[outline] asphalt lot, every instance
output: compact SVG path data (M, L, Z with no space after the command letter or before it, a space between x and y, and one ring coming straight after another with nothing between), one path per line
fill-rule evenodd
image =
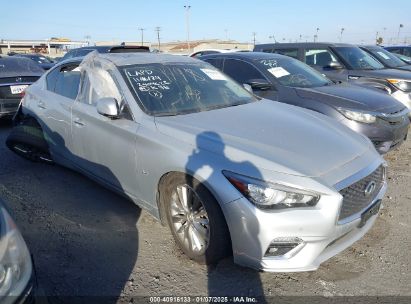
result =
M59 166L52 166L29 162L15 155L5 147L4 142L12 127L3 121L0 125L0 195L8 204L34 257L39 284L43 293L48 296L51 303L67 302L65 296L97 295L114 296L108 301L114 303L119 296L184 296L189 295L266 296L304 296L308 295L327 296L406 296L411 296L411 140L385 157L389 164L389 189L384 201L384 208L371 231L352 247L326 262L315 272L282 274L262 273L234 265L230 257L211 269L186 259L175 245L167 227L163 227L149 215L130 202L105 189L82 175Z

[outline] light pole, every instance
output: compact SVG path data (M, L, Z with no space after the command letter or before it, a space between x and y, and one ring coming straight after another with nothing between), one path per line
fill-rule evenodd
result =
M318 37L318 33L320 29L317 27L316 30L316 34L314 36L314 42L317 42Z
M141 32L141 46L145 45L144 44L144 30L146 29L142 28L139 28L139 29Z
M91 36L89 35L87 35L84 37L87 42L87 46L91 45L90 44Z
M277 43L275 36L276 35L271 35L267 38L272 39L273 39L274 42Z
M397 43L399 44L400 43L399 38L400 40L400 36L401 28L405 27L403 26L405 25L401 24L399 26L397 38Z
M157 33L158 46L158 50L160 53L160 33L161 29L160 27L156 27L155 30Z
M253 45L255 48L256 40L256 34L258 33L254 32L252 33L253 37Z
M230 40L228 38L228 29L223 30L225 31L225 37L226 41Z
M385 26L383 29L383 41L386 41L387 36L386 38L386 32L387 28Z
M190 40L189 23L189 14L191 6L189 5L184 5L184 7L186 10L186 22L187 38L187 50L189 54L190 52Z
M340 37L340 42L342 42L342 39L343 33L345 30L345 28L341 28Z

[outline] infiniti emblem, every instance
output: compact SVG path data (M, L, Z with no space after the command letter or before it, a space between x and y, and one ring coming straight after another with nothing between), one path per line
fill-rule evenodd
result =
M366 197L370 196L374 191L376 188L376 182L372 181L368 183L364 190L364 193Z

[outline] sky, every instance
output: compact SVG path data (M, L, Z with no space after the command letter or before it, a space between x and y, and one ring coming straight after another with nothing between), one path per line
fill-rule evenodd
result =
M384 0L345 0L340 1L324 0L265 1L261 0L246 1L234 0L205 1L195 0L71 0L67 1L49 0L25 0L13 1L1 0L0 11L0 39L30 39L41 40L53 37L65 37L75 40L85 40L85 36L91 36L91 41L141 41L141 32L139 28L144 28L144 41L157 42L155 27L161 27L160 40L165 42L188 39L186 23L187 12L184 6L189 5L189 18L190 40L205 39L232 39L242 42L252 42L254 32L257 43L274 42L274 37L278 41L312 41L318 27L318 40L336 42L340 40L341 27L345 29L341 41L353 43L374 43L378 31L386 45L397 40L399 25L403 24L400 34L401 44L406 39L411 45L411 0L396 0L395 3Z

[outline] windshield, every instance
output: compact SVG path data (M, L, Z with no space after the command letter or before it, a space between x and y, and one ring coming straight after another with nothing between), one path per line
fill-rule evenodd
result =
M324 86L332 83L329 79L307 65L297 60L285 57L278 57L271 59L260 59L256 60L256 64L261 68L268 73L264 73L270 77L277 80L280 84L284 86L308 88Z
M336 47L335 49L340 56L347 62L351 69L358 70L371 70L382 69L385 67L370 55L364 51L359 48L355 47Z
M407 65L403 61L391 53L382 48L380 49L369 49L372 55L385 65L392 68L401 67Z
M244 104L259 100L235 82L210 65L205 63L182 64L174 63L164 64L154 63L152 64L136 65L119 67L129 87L144 111L152 115L158 116L175 115L198 112Z
M405 63L407 64L411 64L411 57L410 57L403 55L394 53L394 56L398 57L401 60Z

